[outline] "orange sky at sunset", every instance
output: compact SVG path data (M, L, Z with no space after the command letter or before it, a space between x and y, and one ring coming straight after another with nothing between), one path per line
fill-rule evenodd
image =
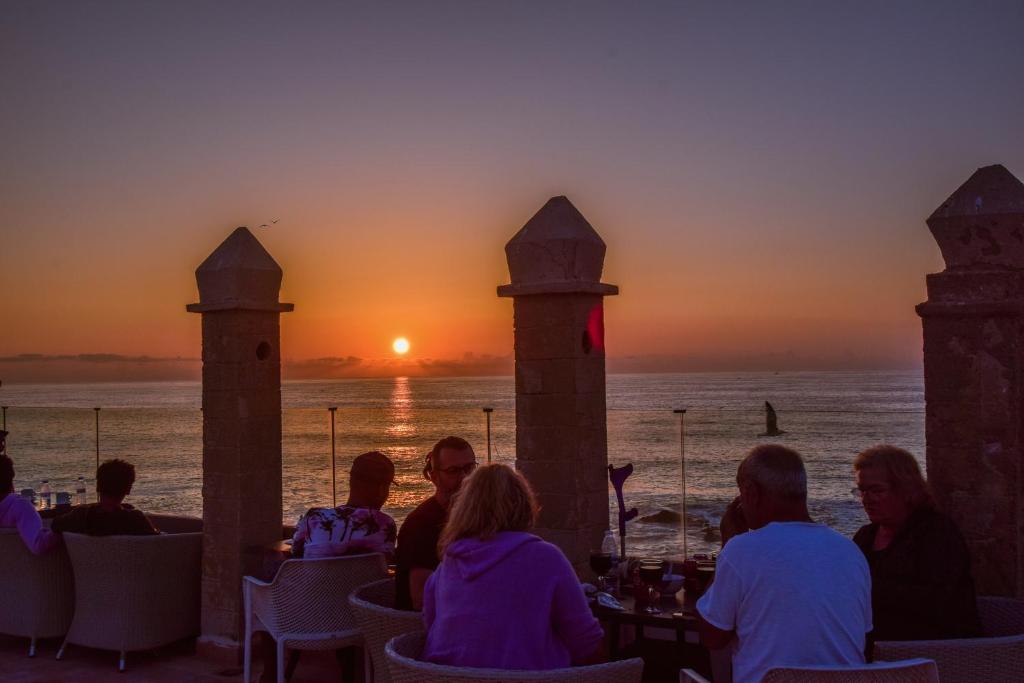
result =
M0 113L4 139L0 187L4 335L0 336L0 379L10 382L198 377L201 317L184 311L198 297L193 270L237 225L248 225L285 271L280 300L296 304L281 320L285 377L510 373L513 305L494 291L508 280L503 245L552 195L566 194L609 245L603 280L621 286L621 295L605 300L610 371L763 370L920 367L921 327L913 306L925 299L925 275L944 266L923 220L979 166L997 163L1024 177L1024 93L1024 61L1017 33L1024 11L1012 2L975 14L968 4L930 12L926 31L912 3L871 13L818 7L732 10L653 4L637 8L598 4L483 6L306 7L303 11L265 3L182 8L114 3L94 7L14 5L2 20L0 82L9 96ZM401 360L390 346L400 335L412 342Z

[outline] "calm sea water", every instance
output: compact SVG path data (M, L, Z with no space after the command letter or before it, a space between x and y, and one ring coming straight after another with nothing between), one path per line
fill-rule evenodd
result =
M866 522L859 501L850 496L852 457L861 449L884 441L909 449L923 464L924 424L923 380L920 372L809 372L805 373L722 373L611 375L608 379L609 461L616 465L634 463L635 471L624 486L627 506L638 506L641 516L680 508L679 418L672 409L685 407L690 552L717 549L717 541L704 529L716 525L723 509L735 494L735 465L750 448L765 441L763 401L772 401L785 434L772 439L801 451L808 466L811 515L847 535ZM353 457L369 449L383 450L396 462L398 484L385 509L399 521L432 490L420 474L422 455L441 437L453 433L470 439L482 461L487 453L484 406L492 406L492 459L513 464L515 451L513 378L414 378L287 382L283 387L283 468L285 520L294 520L307 507L331 503L329 406L338 405L336 428L338 499L343 502L347 488L346 475ZM3 385L0 400L7 407L8 450L17 465L16 487L39 487L40 479L48 477L56 490L73 490L78 475L89 476L95 465L95 406L100 406L100 458L122 457L136 463L138 479L129 501L146 510L201 515L201 386L197 383L125 383L121 384ZM630 522L627 536L630 553L680 555L683 543L678 525ZM609 490L613 526L618 508Z

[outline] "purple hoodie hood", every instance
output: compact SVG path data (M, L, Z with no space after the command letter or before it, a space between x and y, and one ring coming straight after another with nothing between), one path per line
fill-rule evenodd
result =
M497 565L511 553L523 546L534 543L543 543L542 539L527 532L506 531L497 533L492 539L484 540L473 538L465 538L454 542L446 550L444 561L448 568L466 581L472 581Z

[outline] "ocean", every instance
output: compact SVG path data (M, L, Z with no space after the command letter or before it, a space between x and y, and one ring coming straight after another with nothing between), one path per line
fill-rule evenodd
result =
M688 545L690 553L715 551L719 544L714 532L722 511L735 494L735 465L752 446L772 440L796 449L805 457L809 480L809 505L814 518L849 536L866 521L859 500L852 496L852 459L863 447L891 442L914 453L924 467L924 382L920 372L852 372L709 373L609 375L607 384L609 462L617 466L633 463L635 470L624 486L627 507L638 507L641 518L663 510L680 511L681 496L679 408L685 408L685 450L687 467ZM442 435L462 435L472 443L481 462L487 459L485 407L493 407L491 451L494 462L515 463L514 383L511 377L481 378L408 378L285 382L283 386L283 514L292 523L307 507L331 504L331 435L329 406L336 406L337 498L345 501L350 460L363 451L379 449L395 461L398 481L384 509L399 521L432 490L420 473L423 455ZM8 450L17 468L16 488L36 488L47 477L56 491L73 491L77 477L85 476L92 494L98 406L100 458L122 457L136 464L137 482L128 501L145 510L201 516L201 385L197 382L2 385L0 402L7 407ZM626 535L629 554L678 557L683 551L679 525L631 521ZM774 406L783 435L765 438L765 400ZM609 486L609 503L614 527L618 506Z

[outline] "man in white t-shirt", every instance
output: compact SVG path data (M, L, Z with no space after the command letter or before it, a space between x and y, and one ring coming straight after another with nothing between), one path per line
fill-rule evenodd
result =
M731 538L719 555L714 583L697 603L703 644L714 650L731 645L734 683L758 683L769 669L782 666L835 665L859 665L864 663L865 634L872 629L870 575L862 553L853 542L825 526L811 522L806 503L806 473L800 455L780 445L763 445L752 450L739 466L737 478L743 512L752 531Z

